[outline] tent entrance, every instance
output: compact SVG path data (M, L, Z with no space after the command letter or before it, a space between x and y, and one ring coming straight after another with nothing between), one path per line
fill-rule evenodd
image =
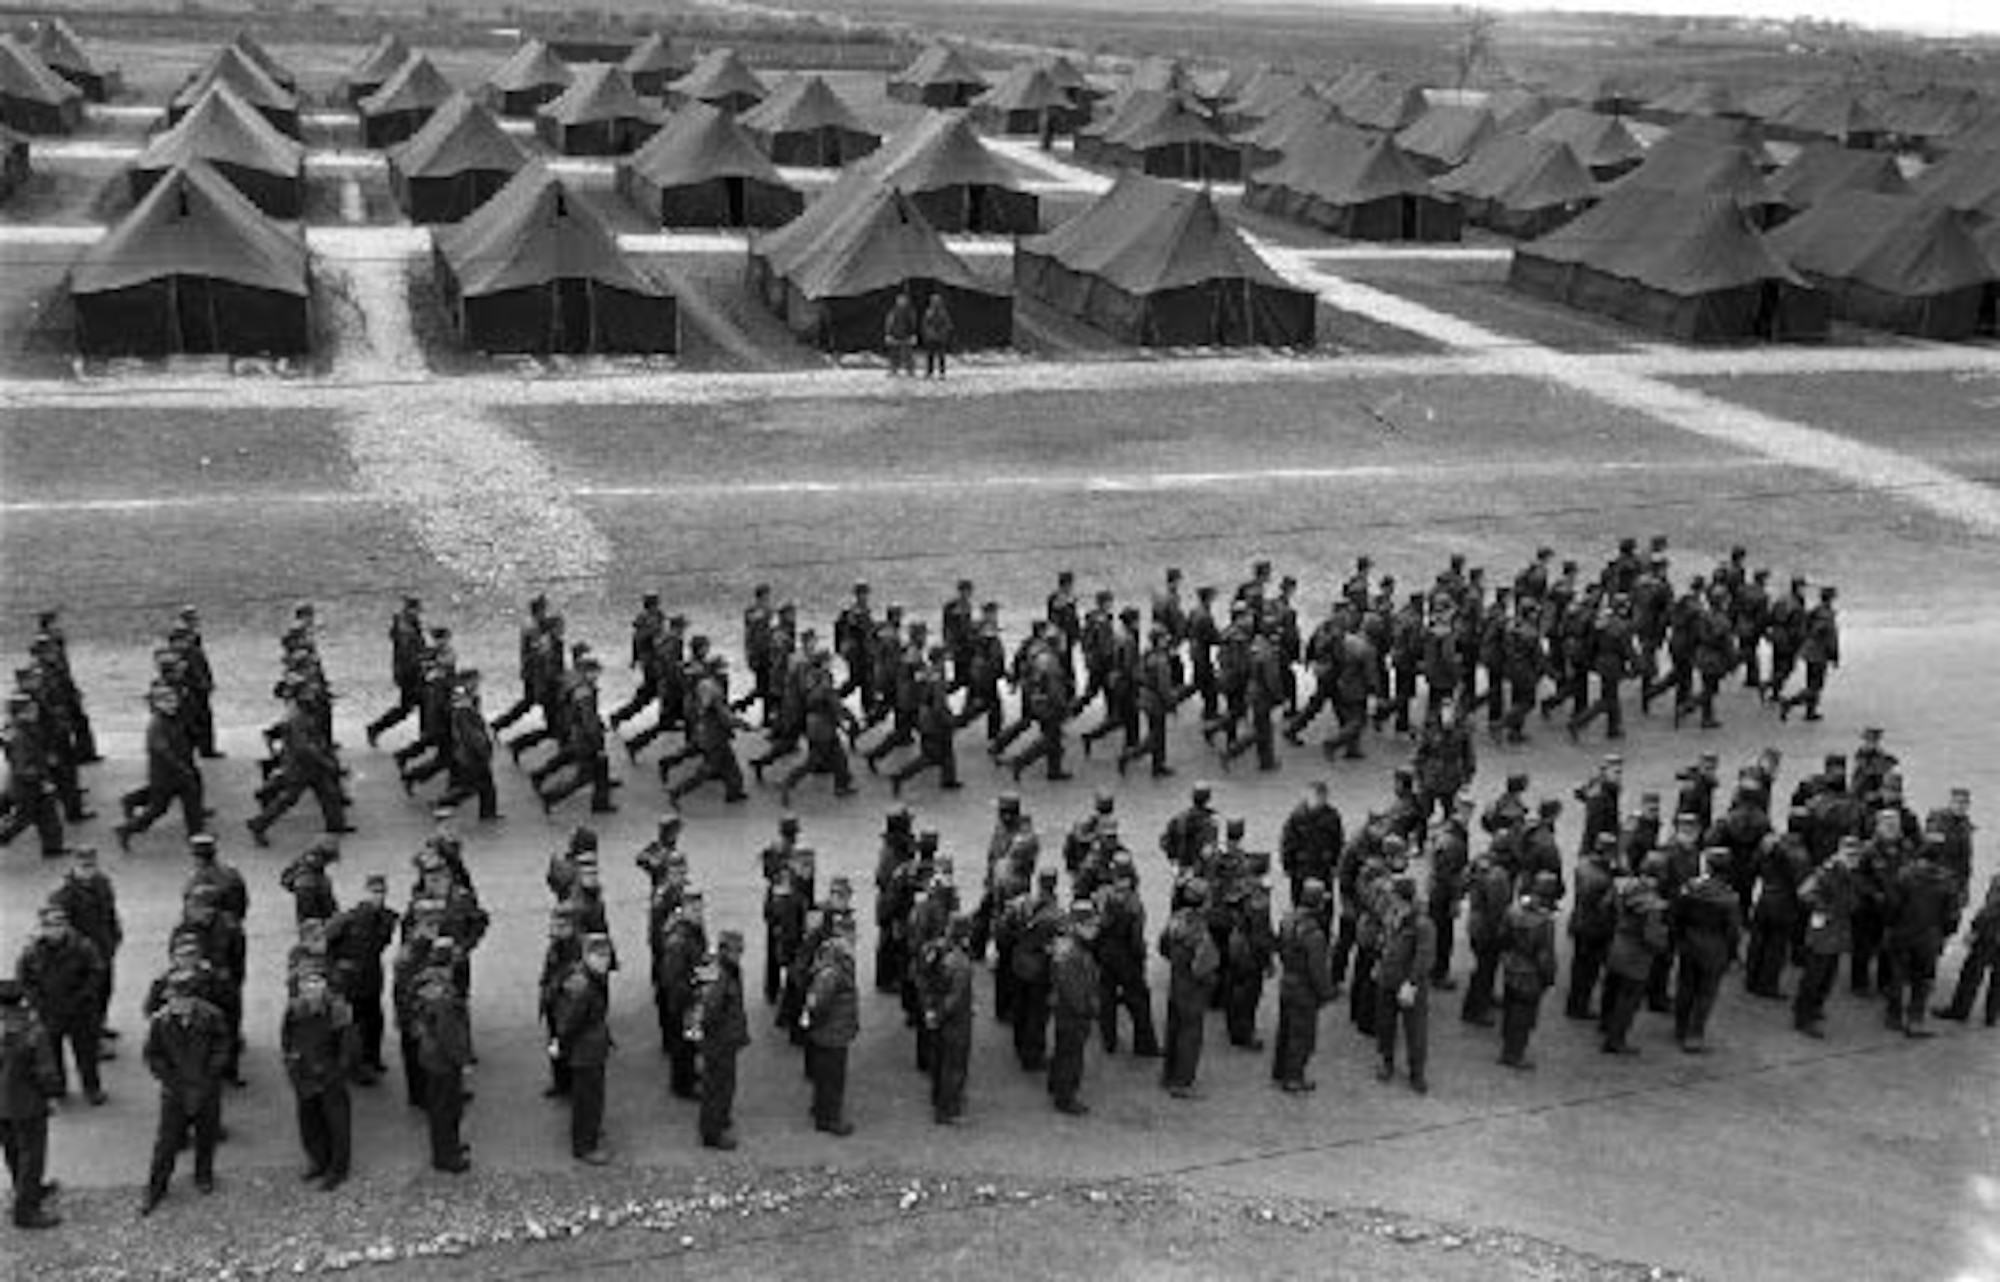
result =
M217 319L209 282L198 277L175 277L171 283L173 320L175 329L173 347L182 353L199 354L217 351L220 347Z
M727 226L744 227L748 225L747 180L739 175L723 178Z
M579 278L563 278L554 282L551 351L566 354L583 354L594 350L593 313L591 294L592 282Z

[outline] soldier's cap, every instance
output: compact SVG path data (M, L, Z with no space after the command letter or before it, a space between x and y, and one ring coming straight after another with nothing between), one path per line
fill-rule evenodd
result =
M449 639L453 634L451 627L447 625L434 625L429 630L431 637L437 640Z
M1225 835L1229 837L1242 837L1247 830L1247 822L1241 817L1232 817L1227 820L1225 827Z
M1058 877L1058 870L1052 867L1038 869L1036 876L1037 882L1042 885L1054 885Z
M1551 817L1559 814L1562 808L1561 800L1554 798L1544 798L1538 804L1538 813L1544 817Z
M1636 550L1637 544L1637 539L1629 536L1619 538L1618 547L1620 552L1631 552Z
M1020 809L1022 802L1021 796L1017 792L1008 791L1000 793L995 804L1002 812L1014 812Z
M1327 892L1327 884L1321 879L1313 877L1307 877L1301 884L1301 900L1309 900L1324 896Z
M1094 807L1097 812L1103 814L1108 814L1115 808L1116 796L1114 792L1107 788L1098 788L1094 796Z
M1094 600L1099 604L1106 604L1110 602L1114 599L1114 592L1109 589L1098 589L1094 595Z
M385 875L378 873L371 873L364 880L364 885L366 889L371 891L379 889L386 890L388 886L388 880Z
M1561 894L1561 881L1557 874L1543 870L1535 875L1532 887L1533 893L1537 898L1554 899Z
M1182 570L1178 567L1168 567L1165 571L1164 578L1169 582L1179 582L1183 576Z
M1595 845L1598 850L1616 850L1619 839L1616 834L1605 832L1597 835Z
M181 996L191 995L195 992L198 982L198 973L190 967L176 966L169 969L165 977L165 988L170 995Z
M1068 911L1070 918L1074 921L1095 921L1099 915L1096 904L1089 897L1079 896L1071 901Z
M1838 589L1833 586L1825 586L1820 589L1820 598L1824 601L1832 601L1838 596Z
M797 609L797 605L795 601L788 598L780 603L776 611L782 616L796 615Z
M431 817L434 823L442 824L453 818L456 813L456 808L451 805L441 803L433 806L431 813Z
M1191 877L1182 884L1180 890L1182 898L1189 903L1198 904L1206 901L1209 894L1209 886L1205 879L1198 877Z
M1198 781L1192 786L1191 797L1196 802L1203 802L1209 800L1213 793L1213 784L1207 781Z
M594 932L583 936L583 946L586 951L593 951L610 952L612 948L611 937L607 934L599 932Z
M1699 816L1692 812L1683 811L1676 814L1674 820L1675 826L1699 826L1700 822Z
M70 922L67 910L60 905L52 904L46 904L39 910L38 919L43 926L58 925L66 925Z
M716 946L719 951L742 952L745 946L745 937L739 929L723 929L717 937Z
M1642 806L1647 805L1658 806L1661 801L1661 794L1655 790L1641 793L1640 799Z
M19 981L14 979L0 979L0 1006L16 1006L22 1004L25 999L25 989Z
M1701 764L1716 764L1719 760L1719 755L1713 751L1705 751L1700 754L1698 759Z
M340 850L338 836L327 833L314 838L307 846L303 852L305 856L324 861L338 860Z
M424 897L413 900L411 907L411 917L423 920L434 920L442 917L446 906L444 901L433 897Z
M781 834L790 835L795 835L800 831L801 821L796 815L785 815L780 818L778 826Z
M441 936L432 942L430 950L430 957L435 961L456 953L458 949L457 943L449 936Z
M1561 569L1563 573L1574 573L1578 568L1578 562L1572 559L1564 559L1561 564Z
M182 606L178 613L181 619L191 621L199 618L199 610L195 605L189 604Z
M1824 768L1829 771L1834 769L1845 770L1847 763L1847 756L1842 753L1828 753L1823 760Z
M666 622L669 627L684 628L688 625L688 617L683 614L677 613L669 616Z
M852 878L847 874L835 874L829 880L829 894L852 893Z
M571 853L597 850L599 846L598 834L588 826L580 825L572 831L569 840L569 849Z
M1617 753L1606 753L1602 759L1602 764L1608 766L1621 766L1625 763L1622 754Z
M1399 784L1407 784L1414 782L1414 772L1408 767L1396 767L1392 773L1393 779Z
M855 581L852 590L855 595L866 595L871 591L870 584L866 581Z
M677 811L669 811L664 813L658 818L657 828L662 831L679 830L683 825L684 819L681 813Z
M1406 841L1400 834L1387 834L1382 840L1381 849L1385 856L1393 857L1406 854L1408 847Z
M919 831L917 835L917 840L920 846L927 847L934 847L940 842L940 835L938 830L934 828L926 828Z
M1953 800L1964 799L1969 800L1971 796L1971 791L1968 787L1958 786L1952 787L1949 791L1949 795Z
M908 804L899 802L890 808L885 814L885 828L892 830L908 826L913 822L914 813Z
M1197 588L1197 597L1204 601L1213 599L1217 592L1217 588L1212 585L1203 585Z
M1861 735L1864 740L1874 741L1881 738L1884 732L1882 728L1873 726L1863 728Z
M1142 616L1138 606L1128 605L1120 609L1120 619L1130 622L1138 620Z
M8 708L18 710L32 707L34 703L32 696L24 693L14 692L8 694L6 701Z

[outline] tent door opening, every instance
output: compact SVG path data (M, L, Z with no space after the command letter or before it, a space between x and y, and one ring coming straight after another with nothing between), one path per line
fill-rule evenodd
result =
M595 349L590 281L578 278L564 278L555 282L550 351L567 354L582 354Z
M749 223L747 204L747 180L741 177L733 176L723 179L726 210L726 225L733 227L745 227Z
M172 284L176 350L190 354L205 354L219 350L218 326L209 281L196 277L175 277Z

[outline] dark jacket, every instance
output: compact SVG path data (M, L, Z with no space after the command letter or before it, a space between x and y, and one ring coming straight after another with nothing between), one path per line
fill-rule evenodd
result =
M281 1024L281 1048L287 1073L298 1096L310 1099L337 1085L343 1085L358 1062L360 1051L358 1032L347 1002L331 995L317 1008L295 999L288 1006Z
M823 1047L843 1047L853 1043L859 1032L858 1001L853 950L843 942L831 941L819 948L813 961L804 1009L811 1019L806 1034L812 1044Z
M1099 967L1089 948L1073 936L1065 935L1058 938L1051 951L1052 1015L1058 1021L1088 1022L1096 1019L1099 1011L1100 993Z
M1898 874L1892 890L1893 915L1889 925L1887 942L1891 948L1908 951L1935 959L1941 952L1946 939L1954 932L1963 904L1958 885L1950 873L1934 861L1916 860L1906 865Z
M606 1062L611 1044L608 1022L608 985L606 979L592 972L581 962L572 965L555 996L553 1015L553 1030L564 1061L574 1067L588 1068L601 1066Z
M1332 1000L1336 990L1332 975L1330 945L1316 916L1295 908L1286 915L1278 930L1277 949L1281 972L1279 992L1281 1002L1308 1003L1315 1007L1325 1005Z
M694 1009L689 1012L689 1031L698 1031L701 1049L704 1055L715 1056L734 1053L750 1043L740 967L727 962L718 962L715 977L701 987Z
M1679 953L1716 969L1723 968L1737 956L1742 932L1742 918L1740 902L1733 890L1718 877L1703 875L1688 883L1672 903L1671 916Z
M195 998L185 1019L177 1016L168 1008L161 1009L152 1019L144 1049L144 1061L164 1092L173 1096L189 1111L198 1110L219 1087L231 1052L233 1038L222 1012L212 1005Z
M48 1100L61 1093L62 1077L48 1032L32 1008L24 1004L0 1012L0 1121L24 1121L48 1115Z
M60 940L50 940L37 936L21 954L16 974L39 1015L51 1029L61 1031L81 1020L93 1020L96 1015L96 995L106 979L106 967L97 947L72 926Z

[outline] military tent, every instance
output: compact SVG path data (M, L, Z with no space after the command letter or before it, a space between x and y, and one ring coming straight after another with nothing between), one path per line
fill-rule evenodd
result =
M4 202L27 181L31 173L29 140L0 124L0 202Z
M1993 220L2000 220L2000 159L1990 153L1956 151L1923 171L1914 182L1914 190L1930 201L1950 208L1974 212Z
M1499 131L1494 118L1485 107L1454 104L1439 104L1431 107L1418 119L1396 134L1399 147L1430 174L1441 174L1464 164L1479 147Z
M81 124L84 102L82 91L47 66L40 58L10 35L0 34L0 124L24 134L66 134Z
M1359 133L1355 128L1341 121L1332 107L1316 97L1306 96L1294 100L1255 127L1235 136L1243 152L1242 169L1247 176L1279 162L1286 153L1316 135L1332 131Z
M1242 149L1223 134L1211 118L1183 96L1141 90L1130 95L1114 120L1079 137L1079 156L1089 160L1159 177L1215 181L1236 181L1241 177Z
M507 134L484 104L461 92L445 103L412 138L387 150L388 177L398 204L413 223L458 222L486 202L527 165L528 157L520 144Z
M930 111L885 142L882 148L861 162L859 166L879 182L909 195L932 227L944 232L1019 234L1039 231L1039 201L1035 195L1021 189L1013 173L980 139L963 113Z
M1343 118L1360 127L1392 134L1414 123L1430 109L1428 99L1421 87L1388 73L1381 73L1371 77L1351 92L1333 101Z
M373 93L362 99L358 105L364 145L371 148L382 148L411 138L453 94L454 90L428 58L422 55L413 55Z
M1264 68L1244 85L1240 93L1232 95L1223 114L1223 123L1232 131L1245 130L1271 117L1279 111L1302 97L1318 98L1310 81L1295 73Z
M738 56L732 48L717 48L704 53L688 73L667 85L668 102L675 105L691 101L704 102L734 114L741 114L764 99L768 91L764 84Z
M798 336L831 353L880 350L887 316L898 293L907 290L921 310L932 294L942 294L953 320L956 346L967 349L1005 348L1012 345L1012 307L1009 295L976 275L952 253L912 199L857 170L850 170L800 218L782 229L751 239L747 268L749 284Z
M492 106L504 117L532 117L541 106L562 94L575 79L572 71L542 40L526 40L488 77L485 87Z
M1884 123L1858 92L1843 86L1830 84L1820 87L1765 120L1774 136L1798 139L1827 139L1850 148L1871 149L1883 146L1888 141L1888 131Z
M1207 192L1127 172L1106 194L1053 232L1019 241L1014 258L1015 291L1110 333L1123 342L1146 346L1312 346L1315 328L1317 296L1286 283L1217 211Z
M1674 121L1691 117L1747 117L1747 113L1735 94L1725 85L1711 80L1697 79L1683 82L1648 101L1640 115L1662 121Z
M460 223L432 229L438 280L458 331L467 344L482 351L546 353L673 353L679 348L676 299L624 259L612 234L584 202L539 163L523 169L505 188Z
M912 63L888 78L888 95L891 100L930 107L947 109L967 106L990 86L988 80L969 64L958 50L945 45L933 44L925 48Z
M1494 91L1483 104L1495 120L1496 124L1502 132L1523 132L1554 113L1560 105L1551 97L1525 88L1512 87Z
M97 66L67 21L58 15L36 19L33 25L29 46L45 65L76 87L89 102L104 102L108 96L115 77Z
M880 135L866 128L820 76L814 75L794 75L779 84L768 97L743 113L738 119L775 165L837 168L874 152L882 144Z
M1828 293L1834 315L1864 325L1936 340L1964 339L1975 335L2000 274L1977 242L1974 216L1906 196L1859 191L1836 192L1771 235L1770 247L1802 276Z
M1774 192L1795 209L1808 209L1837 191L1856 190L1896 194L1909 189L1892 154L1848 148L1830 141L1806 144L1769 182Z
M1059 54L1041 56L1036 61L1036 65L1043 67L1059 87L1065 90L1076 104L1087 111L1093 103L1105 95L1067 56Z
M554 150L570 156L608 156L629 154L659 129L661 113L636 93L626 73L615 65L599 63L582 66L571 85L559 96L540 107L536 114L536 134Z
M668 83L686 73L692 65L677 52L666 36L654 31L632 49L620 65L630 78L635 92L648 97L661 97L665 95Z
M1962 152L1983 153L1987 155L1989 164L1993 163L1993 155L2000 152L2000 103L1986 108L1982 113L1968 122L1964 128L1950 136L1939 140L1935 149L1942 152L1948 157Z
M397 33L389 32L378 38L349 71L342 82L349 105L356 105L380 88L412 57L412 51Z
M1696 144L1669 146L1663 139L1638 168L1616 180L1613 188L1682 193L1706 193L1727 196L1749 212L1760 229L1777 226L1795 209L1773 186L1745 148L1729 146L1706 147Z
M1615 178L1638 166L1645 157L1645 148L1618 117L1576 108L1561 108L1529 128L1528 136L1540 140L1566 143L1599 182Z
M1801 340L1825 337L1829 302L1773 253L1742 208L1725 194L1628 188L1615 192L1579 218L1514 252L1508 282L1525 292L1612 317L1668 337L1695 342L1731 342L1755 339Z
M804 212L803 195L782 178L734 117L706 104L694 103L675 113L666 126L617 169L618 189L654 222L666 227L777 227Z
M1242 198L1247 208L1287 218L1352 239L1383 241L1457 241L1461 236L1463 211L1456 202L1439 195L1429 178L1401 150L1389 134L1358 137L1344 133L1328 133L1307 140L1276 165L1252 176Z
M1530 239L1544 235L1580 214L1597 200L1599 185L1567 144L1505 133L1488 141L1461 167L1435 180L1437 190L1461 202L1468 221L1515 238Z
M280 132L295 139L300 137L299 101L296 95L276 82L238 46L230 45L217 52L169 101L166 119L169 125L175 123L198 102L210 87L218 83L227 85L238 98L264 116Z
M1922 88L1902 91L1885 91L1864 99L1897 141L1904 145L1930 152L1945 144L1951 137L1961 132L1979 115L1983 102L1977 91L1964 87L1932 84Z
M1642 93L1634 77L1625 73L1596 70L1582 68L1552 84L1547 91L1549 97L1559 102L1571 104L1585 113L1615 117L1631 114L1642 102Z
M298 89L297 77L287 66L277 60L266 47L247 31L239 31L232 40L232 47L238 50L272 81L287 92L296 96Z
M1085 109L1078 106L1068 91L1059 86L1045 68L1033 63L1021 63L1012 68L992 87L973 100L971 107L972 118L991 133L1040 136L1046 128L1050 133L1072 133L1088 118Z
M1746 117L1762 122L1770 122L1821 90L1822 85L1818 83L1782 82L1744 89L1737 96Z
M267 119L239 99L224 81L215 83L175 125L152 136L127 173L134 201L142 200L151 187L182 166L204 161L268 217L288 220L302 217L305 192L305 147L279 132Z
M1139 91L1193 95L1195 91L1192 75L1180 60L1155 55L1143 58L1133 66L1120 93Z
M310 347L310 284L308 255L302 232L267 219L236 188L199 161L165 175L105 236L88 247L71 270L68 285L75 308L78 347L90 356L159 356L176 353L299 354Z
M1769 171L1778 167L1777 156L1767 147L1765 129L1759 122L1741 117L1691 116L1677 123L1651 145L1647 154L1648 160L1682 151L1709 151L1719 148L1738 148L1746 152L1760 170Z

